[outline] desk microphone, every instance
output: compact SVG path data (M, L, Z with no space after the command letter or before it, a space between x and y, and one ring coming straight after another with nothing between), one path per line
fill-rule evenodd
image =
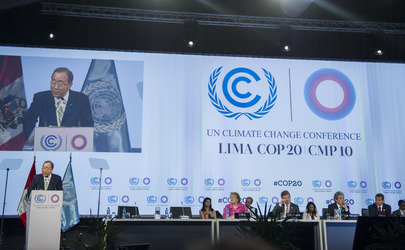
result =
M183 202L181 202L182 212L182 216L181 214L180 219L189 219L189 216L185 215L184 210Z

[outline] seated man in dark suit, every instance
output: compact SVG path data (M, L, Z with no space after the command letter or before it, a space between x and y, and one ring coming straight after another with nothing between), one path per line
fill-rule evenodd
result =
M277 216L279 219L284 217L288 214L295 214L300 213L299 207L297 204L291 203L291 199L289 191L285 190L281 192L281 200L274 208L272 212L273 214L273 216Z
M328 205L328 215L332 217L336 216L335 215L335 210L337 210L339 214L339 216L344 215L350 215L349 207L345 202L344 195L341 191L337 191L334 195L334 199L335 203Z
M399 200L398 203L399 209L393 212L392 216L394 216L405 217L405 201L403 200Z
M63 188L62 181L60 176L52 173L54 166L53 162L49 161L45 161L42 167L42 174L38 174L34 176L28 189L27 194L29 198L30 195L32 190L63 190Z
M50 90L37 93L33 96L33 101L24 118L24 132L26 140L27 140L34 128L39 118L39 127L57 126L60 127L93 127L94 123L91 112L91 109L88 96L82 93L70 90L73 83L73 74L68 68L56 68L51 77Z
M380 193L377 193L375 197L375 203L369 206L368 205L369 215L375 217L379 216L383 216L386 217L391 215L391 206L387 204L384 203L384 195Z

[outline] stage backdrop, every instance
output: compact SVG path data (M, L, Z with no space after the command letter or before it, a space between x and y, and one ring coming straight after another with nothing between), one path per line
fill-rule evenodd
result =
M72 164L81 215L96 214L98 189L101 180L101 213L105 213L108 207L115 212L118 205L139 206L140 214L152 214L157 206L162 210L170 206L190 206L194 215L201 208L204 197L212 197L213 208L222 212L231 191L239 192L243 199L250 195L261 207L267 202L274 206L280 199L280 191L290 190L292 199L303 211L308 201L314 201L319 211L332 202L334 192L343 191L352 212L359 214L361 209L373 203L375 194L381 191L386 197L386 201L396 209L398 199L404 198L402 185L405 180L404 155L405 141L405 97L405 64L276 59L96 51L28 48L0 47L0 55L20 56L22 65L22 75L28 108L34 93L49 89L51 74L56 67L69 67L75 75L72 90L84 91L92 62L107 61L116 67L115 80L118 84L122 101L132 152L72 153ZM14 216L35 154L37 161L37 174L45 160L52 160L55 164L54 172L62 176L69 162L69 152L0 151L0 159L17 158L24 160L20 169L10 171L5 214ZM105 159L109 166L99 180L100 171L89 164L89 158ZM0 170L0 200L3 201L6 170ZM104 90L105 102L112 100L108 90ZM0 97L4 100L7 89L1 89ZM100 112L113 113L108 105Z

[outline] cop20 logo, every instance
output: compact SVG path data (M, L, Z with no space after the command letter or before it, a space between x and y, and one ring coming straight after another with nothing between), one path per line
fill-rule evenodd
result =
M153 204L156 203L157 199L157 197L152 195L147 197L147 201L149 204Z
M206 178L204 182L206 186L213 186L214 184L214 179L210 178L207 178L207 180Z
M268 201L268 197L259 197L259 203L262 204L266 204Z
M365 200L365 204L368 206L373 204L374 203L374 199L370 198L368 198Z
M173 186L177 184L177 179L175 178L169 178L168 177L167 182L169 186Z
M129 179L130 186L131 185L138 185L139 183L139 178L135 177L133 177Z
M113 204L117 202L118 202L118 196L114 195L110 195L109 197L108 195L108 202Z
M354 189L352 188L356 188L357 184L356 181L348 181L347 184L348 187Z
M263 68L262 69L267 83L264 89L261 79L257 73L250 69L242 67L233 69L228 72L223 79L219 89L221 89L223 96L229 104L225 104L218 95L217 88L217 82L222 70L223 66L221 66L213 71L210 77L208 87L208 92L211 102L218 112L229 118L234 118L235 120L242 116L245 116L251 120L260 118L269 113L270 109L272 109L277 98L277 88L275 79L270 72ZM266 97L259 95L265 91L268 96Z
M59 135L45 135L41 137L40 142L41 147L46 151L56 151L62 146L63 140L62 142L62 137Z
M194 197L192 196L188 196L186 197L185 198L185 203L190 204L194 203Z
M302 205L304 201L305 200L301 197L296 197L294 200L295 203L299 205Z
M334 69L328 68L323 68L325 69L320 69L312 73L308 78L305 84L304 91L305 100L308 106L312 112L318 116L323 119L330 120L337 120L341 119L345 117L351 112L354 107L356 100L356 95L354 87L350 79L346 75L339 71ZM328 107L321 103L318 98L317 93L318 87L321 83L330 84L332 81L338 84L342 90L343 96L341 103L335 107Z
M34 199L36 203L44 203L46 200L46 196L42 194L37 194L39 195L36 195Z
M249 186L250 184L250 180L248 179L242 179L241 182L242 186Z
M318 188L322 187L321 186L321 181L319 180L313 180L312 183L313 187Z

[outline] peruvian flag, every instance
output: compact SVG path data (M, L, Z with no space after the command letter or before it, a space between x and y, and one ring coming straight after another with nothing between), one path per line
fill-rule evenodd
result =
M26 209L28 197L27 196L28 188L30 185L32 180L36 173L35 161L35 157L34 156L34 161L31 168L30 172L28 176L26 184L22 195L20 201L17 211L20 218L25 227L26 225Z
M22 71L21 56L0 56L0 150L9 150L18 151L22 150L25 142L25 137L23 131L23 122L27 107Z

